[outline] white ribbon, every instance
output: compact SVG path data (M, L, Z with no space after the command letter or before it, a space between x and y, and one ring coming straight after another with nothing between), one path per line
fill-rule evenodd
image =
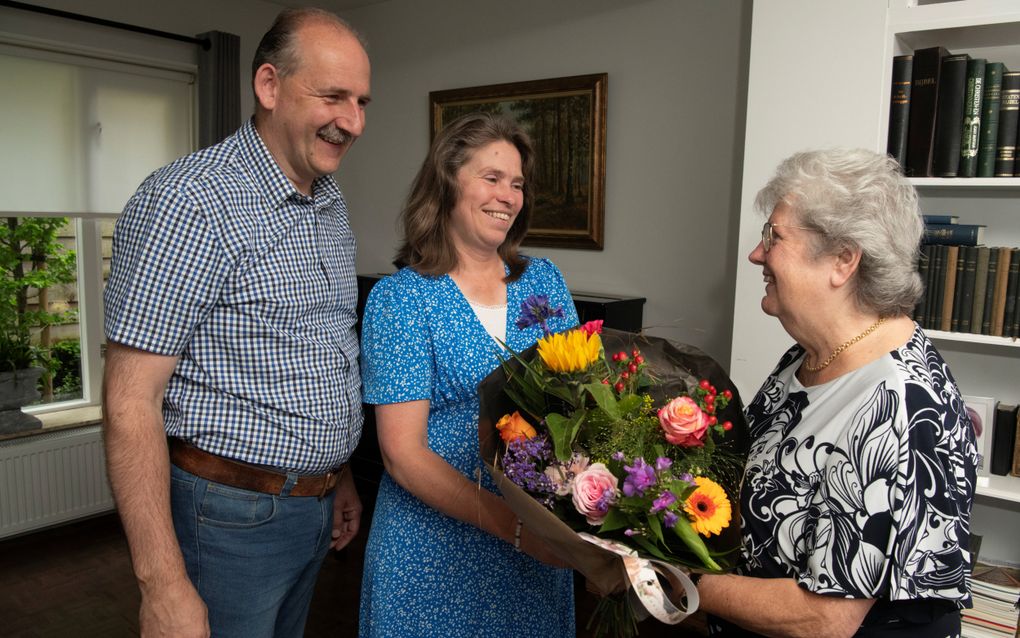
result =
M619 555L622 559L631 584L632 591L647 612L661 622L668 624L678 624L696 611L699 605L699 597L697 588L685 572L675 566L660 560L640 558L634 550L619 542L600 538L586 533L579 533L578 536L591 543ZM681 595L675 599L664 591L658 579L660 573L671 585L674 596L681 590L686 597L686 604Z

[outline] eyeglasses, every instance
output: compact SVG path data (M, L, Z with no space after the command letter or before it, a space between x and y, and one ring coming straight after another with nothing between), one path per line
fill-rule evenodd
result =
M761 232L761 241L763 246L764 252L768 253L770 250L774 241L774 236L773 227L780 227L793 228L811 231L815 229L801 226L782 224L776 224L769 222L765 222Z

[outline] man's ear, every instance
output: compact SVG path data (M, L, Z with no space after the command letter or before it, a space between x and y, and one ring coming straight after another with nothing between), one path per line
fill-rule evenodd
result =
M279 73L272 64L264 63L256 70L253 83L256 98L262 108L268 110L274 110L277 99L279 90L280 78Z

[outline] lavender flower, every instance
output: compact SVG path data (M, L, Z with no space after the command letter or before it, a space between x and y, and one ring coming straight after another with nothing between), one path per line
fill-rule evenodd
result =
M628 537L632 537L639 533L637 532L631 528L627 528L624 532L624 534Z
M621 451L617 451L611 455L611 459L618 461L623 461L625 460L625 456L623 452Z
M530 439L520 438L514 440L509 443L503 462L504 472L509 479L521 488L533 493L550 495L555 494L556 489L549 477L537 469L537 462L550 460L551 456L551 449L548 439L544 437L535 437Z
M623 492L627 496L643 496L646 490L655 484L657 480L654 468L646 463L642 457L636 457L632 466L623 466L628 475L624 480Z
M616 500L616 489L608 488L604 490L602 495L597 502L596 505L597 510L602 513L607 514L611 505L615 504Z
M553 317L563 318L564 314L562 307L550 308L548 295L529 295L521 305L521 311L516 323L517 329L524 329L538 324L546 337L552 334L547 325L547 320Z
M672 460L666 457L658 457L656 461L656 470L660 471L664 471L669 469L672 465Z
M653 514L657 513L667 508L677 501L676 497L670 490L665 490L660 496L653 501L653 505L650 511Z
M664 523L667 528L671 528L675 526L679 519L678 515L671 510L667 510L664 515Z

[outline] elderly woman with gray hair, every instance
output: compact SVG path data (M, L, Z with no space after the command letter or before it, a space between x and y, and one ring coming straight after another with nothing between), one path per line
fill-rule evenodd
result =
M973 431L957 385L944 360L910 314L923 289L916 265L923 228L916 193L892 159L869 151L844 149L798 153L784 161L757 197L756 206L768 219L749 260L763 268L765 290L761 309L778 319L796 343L786 352L746 410L752 441L740 498L743 537L742 560L736 574L701 576L698 585L702 608L710 614L713 636L960 636L960 608L970 607L968 535L975 482L977 453Z

